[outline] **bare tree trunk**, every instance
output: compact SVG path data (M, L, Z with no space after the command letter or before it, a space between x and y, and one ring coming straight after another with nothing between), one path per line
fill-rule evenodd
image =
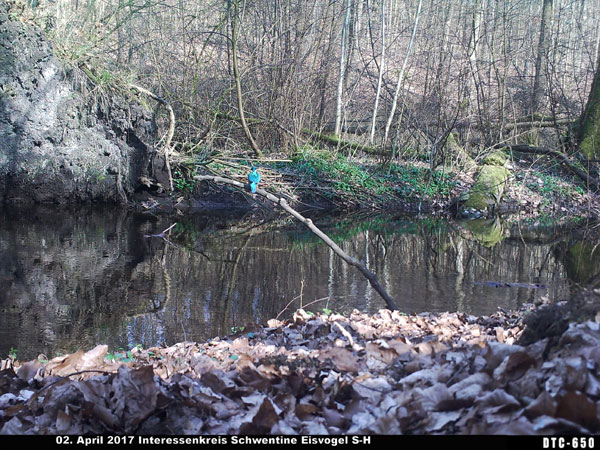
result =
M346 69L346 65L348 30L350 19L350 0L346 0L345 5L345 17L342 30L339 78L337 92L335 126L334 135L339 136L341 132L343 97L343 91Z
M483 114L481 102L480 88L482 84L480 80L478 57L479 51L480 27L481 0L474 0L473 9L471 13L471 29L470 38L468 46L468 55L471 74L471 86L469 90L470 99L469 100L470 105L476 104L477 108L478 119L481 125L483 118Z
M231 34L232 56L232 60L238 107L241 123L245 134L257 158L263 158L263 153L258 147L251 133L247 123L244 111L240 74L238 64L238 60L237 56L238 50L238 37L237 33L238 29L237 25L239 17L239 0L233 0L234 9L231 21ZM228 0L228 9L231 5L232 0Z
M384 137L382 146L385 148L387 143L392 122L394 117L400 91L404 77L407 63L412 49L421 12L422 0L419 1L414 21L413 28L407 51L404 60L403 65L399 74L393 99L392 107L386 124Z
M369 144L373 145L376 124L380 93L383 79L383 75L385 66L385 58L386 36L385 32L386 30L386 15L385 4L386 0L382 0L381 11L381 38L382 42L381 51L381 60L379 69L377 89L376 92L375 102L373 110L371 128L369 140Z
M550 33L553 8L553 0L543 0L542 19L540 29L540 34L535 69L533 92L530 110L531 115L539 109L542 98L546 95L547 83L548 59L548 54L550 43Z
M318 118L318 127L321 128L324 122L327 99L327 86L329 78L329 61L330 61L333 49L333 40L335 25L335 15L332 13L327 41L328 42L326 51L322 58L321 69L322 74L321 75L319 84L320 96L320 100Z

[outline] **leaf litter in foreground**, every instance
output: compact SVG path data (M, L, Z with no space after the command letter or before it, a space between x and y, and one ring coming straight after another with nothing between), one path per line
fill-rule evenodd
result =
M385 310L371 316L355 311L348 317L337 315L310 315L299 309L290 322L270 320L267 327L253 329L251 338L243 333L202 343L184 342L165 348L135 349L131 362L108 360L106 345L56 358L44 364L36 360L21 364L11 359L3 360L0 375L0 434L126 433L131 434L344 434L349 433L420 434L522 434L599 433L600 427L598 400L600 393L600 324L595 319L573 324L553 341L545 337L525 346L515 344L523 331L523 311L497 313L491 316L475 317L459 313L405 315Z

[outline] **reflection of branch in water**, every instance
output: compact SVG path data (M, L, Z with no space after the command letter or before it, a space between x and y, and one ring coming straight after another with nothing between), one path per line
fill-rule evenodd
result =
M147 238L157 237L163 239L167 244L168 245L174 245L165 235L165 233L169 232L171 229L177 225L177 222L176 222L170 226L169 227L158 234L145 234L144 237Z
M166 260L168 245L165 245L163 252L163 255L161 259L161 263L163 275L164 284L165 288L165 297L164 306L166 306L169 301L171 297L171 279L167 269Z
M176 222L170 226L166 229L161 232L162 233L156 234L145 235L143 236L147 238L150 237L160 237L164 239L166 239L165 237L165 233L169 231L178 224Z
M227 293L225 299L225 305L222 324L222 330L225 330L225 326L228 318L231 305L231 295L235 285L236 274L238 265L241 258L241 255L250 239L251 236L247 236L243 244L238 251L234 260L230 278L227 288Z
M143 312L132 315L128 315L128 317L133 318L139 317L148 314L154 314L165 308L171 297L171 278L168 272L166 263L167 251L169 244L174 245L173 243L166 238L164 234L171 230L177 223L175 223L157 235L144 235L144 237L161 237L165 242L162 255L159 262L162 269L162 271L165 293L164 301L152 299L152 307Z

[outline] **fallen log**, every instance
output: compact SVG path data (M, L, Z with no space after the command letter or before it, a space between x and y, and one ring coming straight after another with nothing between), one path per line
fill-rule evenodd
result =
M378 281L376 275L369 270L363 262L347 254L332 240L324 233L309 219L303 216L291 207L285 199L274 195L261 188L257 188L255 193L264 197L290 214L306 226L312 232L324 242L340 257L348 264L355 267L366 277L370 284L386 303L390 310L399 310L395 302ZM193 178L198 181L211 181L215 183L224 183L246 190L248 184L234 180L218 176L204 175L197 175Z
M343 140L338 137L331 135L319 133L306 128L301 130L303 134L310 136L310 138L315 139L329 145L337 147L343 151L352 152L357 150L371 155L386 156L390 156L393 150L385 151L387 150L359 144Z

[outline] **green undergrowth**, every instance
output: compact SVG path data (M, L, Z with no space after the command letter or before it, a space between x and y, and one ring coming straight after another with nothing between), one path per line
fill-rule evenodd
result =
M546 197L553 197L557 196L573 198L579 195L583 195L587 192L584 187L579 184L576 180L567 180L556 175L532 171L531 176L521 181L528 189Z
M391 163L383 165L372 162L355 161L341 154L320 150L302 148L297 151L289 168L301 175L309 183L319 185L324 184L332 188L339 195L372 195L387 198L398 197L405 199L444 197L449 196L456 183L454 174L438 170L431 172L428 168L415 166L411 164Z
M289 157L289 161L255 161L232 158L229 163L226 156L201 165L212 173L239 180L244 180L252 164L256 164L260 172L264 175L260 187L273 192L296 191L301 197L315 195L341 205L361 204L377 208L387 208L400 202L409 203L416 203L423 200L440 204L449 199L457 183L455 172L440 170L430 171L426 165L421 163L397 162L382 164L371 158L356 158L332 151L305 146L298 149ZM190 171L175 169L174 174L174 183L178 193L191 194L195 187ZM279 181L278 186L270 186L268 181L274 177Z

